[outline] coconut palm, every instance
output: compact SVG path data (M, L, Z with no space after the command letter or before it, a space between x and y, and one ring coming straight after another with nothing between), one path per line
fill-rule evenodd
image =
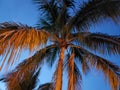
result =
M90 32L90 27L95 24L102 21L109 19L117 23L120 18L120 0L89 0L80 4L75 3L76 0L33 0L38 6L41 13L41 17L36 27L30 27L26 25L19 24L13 23L8 23L8 22L0 24L0 53L3 57L1 66L1 70L5 65L13 65L19 57L22 51L27 49L31 52L36 52L34 55L25 60L17 66L15 70L14 70L6 76L7 85L9 90L16 90L16 87L21 88L21 83L24 82L26 86L30 86L32 81L30 78L36 75L37 71L42 67L42 63L45 59L51 66L57 61L57 66L55 71L53 75L52 85L55 90L62 90L63 75L63 71L67 72L68 78L68 90L81 90L82 76L80 69L85 75L91 68L95 68L98 70L103 72L110 85L112 90L118 90L119 86L120 69L119 67L103 57L99 56L95 52L102 54L111 55L116 55L116 54L120 55L120 37L101 33L100 32L94 33ZM21 90L23 89L18 89Z

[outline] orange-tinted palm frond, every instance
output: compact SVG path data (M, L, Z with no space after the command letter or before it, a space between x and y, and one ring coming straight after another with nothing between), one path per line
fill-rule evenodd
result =
M63 74L63 70L64 56L65 49L66 48L62 47L60 53L59 60L58 61L58 65L56 70L54 74L54 78L55 86L55 90L62 90L62 80Z
M45 45L49 37L48 33L46 31L42 30L38 30L34 28L23 25L18 24L14 23L1 23L0 26L0 31L3 33L0 33L0 54L3 55L4 59L3 57L3 63L2 68L4 64L4 63L6 60L7 57L8 59L7 63L8 62L10 65L12 61L13 64L14 61L19 55L23 49L29 49L31 53L34 49L35 50L39 49L41 45Z
M10 78L10 76L16 76L17 75L13 75L17 73L12 74L14 73L8 75L11 75L8 77L7 78L5 77L2 81L6 82L7 84L7 89L10 90L32 90L36 87L36 83L37 83L40 70L40 69L35 72L36 73L31 72L28 76L24 78L25 79L20 82L18 81L19 82L16 81L16 83L14 83L15 85L10 84L14 82L12 81L10 81L14 79ZM15 81L15 80L14 80L14 81Z
M107 77L109 81L110 86L111 84L112 90L117 90L119 85L120 70L120 67L116 65L115 65L111 62L105 59L93 54L93 53L90 52L78 46L72 46L75 47L79 50L83 52L83 56L85 59L86 60L90 63L91 66L97 68L95 69L101 70L104 74L106 79Z
M68 90L80 90L81 88L81 79L82 81L81 75L79 69L78 70L76 63L75 65L74 58L75 54L73 53L72 53L68 61L68 79L69 77L68 82Z
M67 57L65 59L64 70L67 70L65 72L69 73L67 74L68 76L68 89L66 90L81 90L82 76L80 71L78 67L78 62L76 65L75 59L76 61L75 52L73 53L74 50L73 49L71 53L73 54L68 54L64 57Z
M106 79L107 77L109 82L109 83L111 86L112 90L118 90L119 83L120 81L120 77L119 79L120 75L120 67L118 67L118 66L113 64L112 62L108 61L107 60L102 58L98 56L92 55L91 55L87 58L89 58L88 61L90 62L91 66L95 67L96 69L101 70L104 74Z
M21 89L19 90L24 90L21 85L25 85L26 87L27 88L28 88L31 83L29 82L31 82L31 78L41 66L41 64L45 57L47 57L46 54L48 49L52 48L53 47L55 46L49 46L45 48L44 48L37 52L35 53L37 54L35 54L31 57L25 60L17 66L15 70L8 74L7 77L5 77L7 81L8 85L7 83L8 89L12 90L16 90L17 87ZM28 87L27 87L27 86L28 84ZM29 90L29 89L26 89L28 90Z
M68 63L69 61L68 66L69 70L68 71L68 76L69 74L68 79L69 77L68 86L68 90L75 90L75 81L76 81L74 77L75 77L74 74L74 53L72 53L70 57Z
M74 85L75 89L76 90L81 90L82 80L82 75L76 63L74 61L74 79L75 87Z
M120 15L120 6L119 8L120 4L120 1L118 0L88 0L88 2L82 2L84 3L80 5L80 8L74 17L73 15L73 18L72 18L69 26L75 26L79 29L76 30L88 30L91 25L96 24L96 23L101 21L102 20L106 19L107 18L111 18L116 22L118 22Z

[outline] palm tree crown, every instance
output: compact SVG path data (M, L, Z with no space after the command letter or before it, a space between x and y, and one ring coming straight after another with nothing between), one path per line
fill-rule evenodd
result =
M119 66L118 66L107 60L97 55L92 52L96 51L101 54L105 54L109 55L114 54L120 54L120 37L101 33L94 33L90 32L89 28L93 25L105 19L110 19L118 23L120 16L120 0L89 0L79 5L74 2L76 0L33 0L37 4L42 15L36 28L30 27L26 25L19 24L13 23L8 23L8 22L0 24L0 45L1 49L0 50L0 54L3 55L3 59L2 63L1 68L5 65L6 58L8 58L7 63L11 66L23 50L28 49L32 52L37 50L37 52L32 56L20 63L13 72L9 73L5 79L7 83L9 90L32 90L35 86L35 81L41 67L42 61L46 60L52 66L57 59L57 66L53 77L53 81L51 85L56 90L62 90L62 83L63 71L66 71L68 75L68 90L80 90L81 87L82 77L80 70L80 68L85 75L90 69L94 67L98 70L102 71L108 80L112 90L117 90L119 85L120 70ZM80 8L75 7L78 5ZM31 83L32 79L34 81Z

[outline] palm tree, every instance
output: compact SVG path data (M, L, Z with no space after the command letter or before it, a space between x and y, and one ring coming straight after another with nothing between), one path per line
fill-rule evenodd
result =
M33 28L26 25L19 24L13 23L8 23L8 22L0 24L0 53L3 57L1 68L5 65L13 65L19 57L22 51L28 49L32 52L36 52L34 55L25 60L17 66L15 70L14 70L5 77L7 82L7 86L9 90L23 90L21 85L26 85L22 87L30 86L32 81L30 78L35 76L37 72L42 66L42 61L46 60L51 66L57 61L57 66L55 72L53 76L53 80L52 85L55 90L62 90L62 83L63 71L66 71L68 75L68 90L80 90L81 87L82 77L80 70L80 68L85 75L91 68L95 68L103 72L110 85L112 90L118 90L120 82L120 67L107 60L100 56L96 55L95 51L96 52L101 54L112 55L120 54L120 37L101 33L99 32L93 33L89 30L91 26L106 19L111 19L117 23L120 18L120 0L89 0L79 5L75 3L75 0L33 0L37 4L41 13L40 23L38 23L38 27ZM76 7L79 6L79 8ZM28 89L31 90L33 89Z

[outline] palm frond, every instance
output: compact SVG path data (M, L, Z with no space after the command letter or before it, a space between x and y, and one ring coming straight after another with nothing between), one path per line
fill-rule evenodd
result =
M26 79L23 81L19 83L21 90L32 90L38 85L36 85L38 80L39 72L40 74L40 69L37 69L39 70L34 73L31 72L30 76L29 74L27 78L26 76ZM17 90L17 87L16 88Z
M68 90L78 90L79 89L80 90L81 86L80 88L81 84L82 77L78 68L77 67L77 66L74 61L74 54L73 52L69 58L68 63L68 79L69 77L68 82Z
M57 17L57 23L61 25L62 28L68 21L70 16L68 10L69 12L69 8L74 7L74 0L61 0L62 4L60 8L62 9L59 11L58 19Z
M53 83L51 81L50 83L46 83L39 86L38 90L53 90L53 85L52 87Z
M99 70L101 70L104 74L106 79L107 77L109 82L109 83L112 89L113 90L117 90L119 85L120 79L120 67L107 60L100 57L98 56L92 55L87 58L89 58L88 62L89 61L91 65L92 66L98 69Z
M16 90L16 88L19 88L19 90L23 90L22 87L23 86L25 85L27 89L28 88L31 87L29 85L35 82L31 82L31 77L33 77L33 74L34 76L36 72L37 74L37 70L41 67L42 60L43 61L46 56L47 49L49 49L53 47L54 46L49 46L47 47L42 49L35 54L31 57L25 60L17 66L15 70L8 74L6 78L7 80L7 85L9 90ZM28 84L28 87L27 86Z
M82 76L80 71L76 63L74 63L74 78L75 86L75 90L81 90L82 80Z
M71 48L73 52L74 50L75 56L75 61L81 64L82 68L82 72L85 74L87 74L90 70L88 62L87 62L83 56L83 54L85 53L80 50L76 48Z
M37 24L37 27L43 29L44 29L50 32L53 30L54 30L54 26L51 25L51 21L50 23L48 18L45 19L40 19L39 22L41 22Z
M85 40L84 41L82 41L86 43L84 44L92 50L94 50L103 54L108 54L109 55L113 54L117 55L115 54L120 54L120 36L115 36L99 33L90 33L90 34L85 36Z
M27 25L18 24L14 23L10 23L6 22L7 23L1 23L0 26L0 32L1 30L0 37L0 54L3 55L3 61L2 61L3 63L1 67L2 68L4 64L4 60L5 62L6 58L9 58L7 62L9 63L7 64L11 64L11 62L13 63L16 58L17 60L17 56L19 56L23 49L26 50L24 49L29 49L31 53L34 49L35 50L39 49L41 45L45 45L49 37L48 32L47 32L43 30L38 30L34 28L26 26Z
M10 86L11 80L10 82L11 79L7 77L4 77L0 80L6 82L7 82L7 89L10 90L17 90L15 89L20 90L33 90L36 86L36 84L38 80L38 76L40 72L40 69L38 69L38 71L34 73L32 72L26 77L27 78L22 81L17 83L16 81L16 85L15 83L14 87L12 87ZM12 75L10 74L9 74L7 75Z
M68 85L68 90L74 90L75 88L75 83L76 79L74 82L74 52L70 57L68 63L69 61L68 66L69 67L68 74L69 75L68 78L69 78Z
M83 2L83 3L78 11L75 16L74 15L70 22L70 25L68 26L73 26L71 27L75 26L79 29L76 30L88 30L90 26L96 23L107 18L111 18L116 22L118 22L120 15L120 6L119 8L120 4L120 1L118 0L88 0L88 2Z
M52 1L44 0L34 0L34 2L38 5L38 9L42 11L44 11L42 12L46 15L44 16L48 16L51 18L49 19L52 23L55 23L56 20L58 15L58 9L57 11L58 8L56 0L50 0ZM51 21L51 20L52 20L53 21Z
M46 53L46 60L47 62L45 63L48 63L48 66L49 64L52 68L52 66L57 58L58 58L60 51L59 47L54 47L52 48L47 50Z
M38 77L40 73L41 68L38 69L38 71L34 73L34 75L29 79L30 81L29 82L31 82L29 86L29 90L31 90L34 89L37 86L37 82L38 82ZM24 85L26 87L26 85ZM31 80L30 79L31 79Z
M117 90L119 85L120 73L120 67L119 67L116 65L115 65L111 62L105 59L93 54L93 53L90 52L78 46L74 46L72 47L76 48L84 53L83 56L85 59L86 60L90 63L91 66L97 68L95 69L101 70L104 74L106 79L107 77L109 81L109 83L111 86L113 90Z
M96 51L102 54L106 54L111 55L112 54L117 55L115 54L120 54L120 36L115 36L106 34L98 33L83 32L79 33L71 34L71 38L73 38L73 40L78 40L78 43L79 41L81 45L88 48L93 51Z
M69 9L73 7L74 7L74 0L50 0L52 1L44 0L34 0L35 3L38 4L38 7L41 12L43 12L40 14L43 14L44 21L43 23L43 19L40 18L40 21L37 23L39 23L38 25L42 28L46 29L47 28L47 30L54 31L54 33L58 33L58 30L60 33L62 29L64 33L64 30L65 32L64 28L68 21L70 17L69 13ZM47 23L47 26L46 25Z

